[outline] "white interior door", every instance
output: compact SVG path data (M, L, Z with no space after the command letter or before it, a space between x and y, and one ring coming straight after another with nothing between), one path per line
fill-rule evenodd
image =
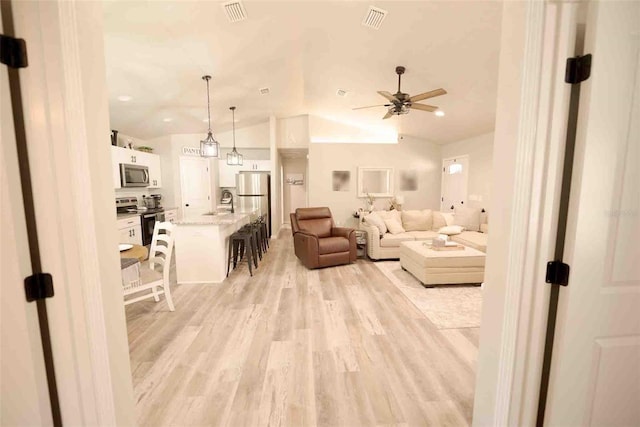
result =
M201 215L212 210L211 195L211 185L208 159L195 157L180 157L180 171L183 217L189 217Z
M443 163L442 182L441 187L442 191L441 200L441 211L446 212L451 211L451 207L456 207L464 205L467 201L468 171L469 161L468 156L461 156L450 159L445 159Z
M558 312L545 421L547 426L640 426L640 199L638 166L640 162L640 2L616 2L590 2L586 29L585 52L594 54L591 78L582 84L573 178L564 261L571 266L569 286L560 290Z

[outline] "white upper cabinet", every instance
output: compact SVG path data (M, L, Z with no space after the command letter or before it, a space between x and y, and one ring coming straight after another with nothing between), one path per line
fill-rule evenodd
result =
M146 166L149 168L149 188L159 188L162 186L161 179L161 175L160 156L155 154L149 153L119 147L111 146L112 160L112 176L114 188L121 188L120 175L120 164L134 164Z

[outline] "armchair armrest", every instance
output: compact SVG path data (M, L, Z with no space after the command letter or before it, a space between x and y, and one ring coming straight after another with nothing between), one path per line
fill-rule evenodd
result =
M349 240L350 262L355 262L357 255L357 250L356 237L355 230L351 228L339 227L333 227L331 230L331 237L343 237Z
M317 268L319 261L319 249L318 236L306 231L299 230L293 234L294 242L294 250L297 257L301 260L303 264L309 268Z
M339 227L333 227L331 230L331 236L334 237L343 237L349 239L350 239L352 234L354 234L355 230L351 228Z

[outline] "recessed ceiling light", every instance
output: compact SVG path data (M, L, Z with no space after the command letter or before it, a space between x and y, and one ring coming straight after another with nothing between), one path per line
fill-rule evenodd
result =
M435 110L435 115L439 117L441 117L445 116L445 112L441 110L437 110L436 112Z
M259 89L259 93L262 95L266 95L270 94L270 89L268 87L264 87Z
M169 117L165 117L167 118L163 118L163 122L171 122L173 119Z
M346 96L348 92L346 90L342 89L338 89L336 93L337 95L342 97Z
M118 100L123 102L127 102L133 99L131 96L127 95L121 95L117 97Z

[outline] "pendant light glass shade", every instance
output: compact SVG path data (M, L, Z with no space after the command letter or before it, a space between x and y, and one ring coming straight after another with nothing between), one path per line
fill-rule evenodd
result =
M227 154L227 164L235 166L243 166L243 156L240 154L238 152L235 145L235 107L229 107L232 112L233 122L233 148L231 152Z
M206 139L200 141L200 156L208 158L214 158L219 157L219 144L214 137L211 129L210 108L209 82L212 76L206 75L201 78L206 81L207 89L208 122L208 133Z

